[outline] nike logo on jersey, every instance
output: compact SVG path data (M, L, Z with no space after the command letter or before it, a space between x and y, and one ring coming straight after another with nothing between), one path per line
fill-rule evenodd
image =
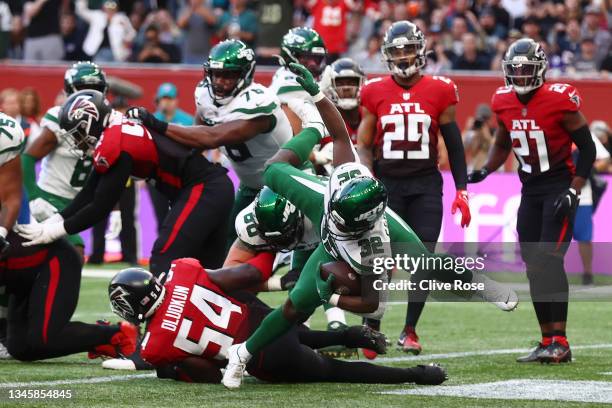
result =
M324 194L325 192L325 187L322 185L312 181L308 179L302 178L298 176L292 175L291 177L295 180L299 182L299 183L320 194Z

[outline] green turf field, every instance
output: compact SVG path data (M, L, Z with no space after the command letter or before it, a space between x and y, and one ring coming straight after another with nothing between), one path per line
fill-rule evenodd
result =
M225 406L248 407L297 406L368 407L377 406L420 407L511 407L606 406L589 402L545 401L517 399L535 394L543 398L553 391L571 395L567 399L579 401L606 401L612 404L612 304L604 302L577 302L570 305L569 339L574 349L575 362L564 366L518 365L513 359L521 353L512 349L528 349L530 341L538 339L537 324L530 304L521 304L516 312L505 313L488 304L470 303L434 303L426 306L419 328L424 353L416 359L390 348L387 364L406 366L435 361L447 367L450 379L441 387L423 387L408 385L361 385L327 384L270 385L248 378L240 391L227 391L220 385L183 384L149 377L153 374L102 370L100 360L88 361L85 354L35 363L20 363L13 361L0 361L0 406L14 406L20 403L7 397L10 389L70 389L73 395L69 400L35 400L21 403L28 406L122 407L127 406L166 407L194 407ZM91 322L101 318L116 320L111 314L106 297L107 278L83 278L82 290L75 320ZM394 343L403 324L405 305L390 305L383 324L383 330ZM277 293L262 296L269 304L278 305L285 295ZM410 395L405 393L449 392L455 396ZM315 316L313 327L323 328L323 314L319 311ZM550 380L543 389L538 389L539 381L511 381L509 380ZM482 390L488 387L489 393L482 399ZM351 316L350 323L357 324L360 320ZM481 396L477 398L464 397L470 393ZM485 385L493 381L501 384ZM593 381L585 384L577 381Z

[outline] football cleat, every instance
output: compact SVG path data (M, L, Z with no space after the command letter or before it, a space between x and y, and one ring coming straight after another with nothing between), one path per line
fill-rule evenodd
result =
M119 370L127 370L131 371L140 370L150 370L154 369L153 365L147 362L141 357L140 352L140 347L138 347L136 351L131 355L127 358L116 358L108 359L102 362L102 366L104 369Z
M240 343L231 346L228 350L228 361L222 380L222 384L229 389L236 389L241 386L248 359L243 359L239 354L239 347L245 347L244 343Z
M566 363L572 361L572 355L570 347L564 345L557 342L553 342L548 346L539 354L538 358L541 363Z
M290 270L284 275L280 278L280 283L282 291L283 290L289 290L293 288L297 282L299 278L301 270L302 269L296 268L295 268Z
M333 358L349 358L354 356L357 354L357 350L349 346L347 347L349 341L347 336L347 345L333 345L321 348L317 350L320 354ZM327 326L327 331L337 332L342 331L348 331L349 329L347 325L341 322L337 321L330 321Z
M139 332L138 327L128 322L122 321L119 324L119 331L113 335L109 344L100 345L95 347L94 350L88 353L88 359L94 359L100 357L109 357L113 358L122 357L126 357L134 353L136 350ZM105 321L98 321L97 324L105 325L109 325L109 322Z
M387 345L386 336L382 333L367 326L353 326L346 329L346 344L348 347L363 348L364 354L365 355L366 350L378 354L386 354Z
M477 290L476 293L484 300L494 305L503 311L513 311L518 305L519 301L517 293L506 285L495 281L482 274L475 273L473 277L472 283L480 283L484 285L484 290Z
M520 363L528 363L540 361L539 358L540 354L547 348L540 342L538 342L536 347L528 354L517 358L516 361Z
M421 353L422 347L419 342L419 338L415 331L413 327L405 327L400 336L397 343L399 347L398 349L406 353L411 353L417 355Z
M7 347L2 343L0 341L0 360L4 360L11 359L13 358L8 351Z
M417 365L416 367L408 368L406 369L412 371L415 376L413 383L420 385L438 385L444 382L448 379L448 376L445 368L440 365L436 363L431 363L427 365Z

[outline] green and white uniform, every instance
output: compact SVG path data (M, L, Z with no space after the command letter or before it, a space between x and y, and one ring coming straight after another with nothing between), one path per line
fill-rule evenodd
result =
M1 112L0 113L0 166L1 166L20 155L25 145L25 137L24 132L19 123L13 118Z

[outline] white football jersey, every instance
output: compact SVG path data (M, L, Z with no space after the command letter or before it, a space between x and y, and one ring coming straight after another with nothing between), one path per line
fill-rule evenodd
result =
M257 229L257 220L255 214L255 200L239 213L235 220L235 227L238 238L247 246L257 251L265 251L270 249L268 245L264 239L259 236ZM301 242L299 242L294 250L308 250L315 249L320 242L320 240L312 223L307 217L304 217L304 229Z
M195 98L197 113L202 120L213 125L238 120L248 120L266 115L273 115L275 122L273 129L269 132L260 134L242 143L221 147L223 153L228 157L242 184L253 189L260 189L263 185L263 175L265 162L273 156L292 136L291 126L286 116L282 110L278 98L267 88L260 84L254 82L241 91L225 105L216 105L210 94L207 84L203 81L195 88Z
M18 122L13 118L1 112L0 113L0 166L1 166L20 155L24 147L25 139L24 131Z
M41 129L46 127L56 136L58 143L55 149L43 158L41 169L38 180L38 184L41 189L52 194L68 199L73 199L82 188L91 170L93 161L90 157L84 158L80 158L78 153L73 150L70 144L63 135L64 131L59 126L59 115L61 106L54 106L47 111L40 123ZM120 112L112 110L111 120L122 117Z

